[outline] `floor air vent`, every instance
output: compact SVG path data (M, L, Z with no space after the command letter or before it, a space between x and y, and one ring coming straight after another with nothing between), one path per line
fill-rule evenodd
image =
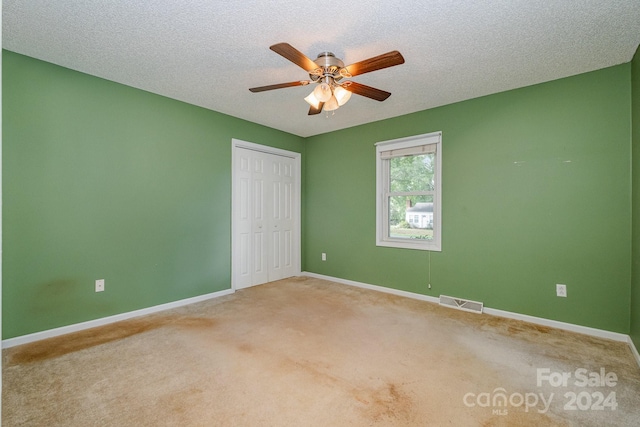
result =
M445 306L455 308L466 311L477 313L483 313L483 303L479 302L456 298L444 295L440 295L439 304Z

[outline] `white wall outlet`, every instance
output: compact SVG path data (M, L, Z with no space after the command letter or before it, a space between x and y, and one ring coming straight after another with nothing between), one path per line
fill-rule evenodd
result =
M565 284L556 284L556 292L558 297L567 297L567 293L566 286Z
M105 289L105 281L104 279L100 279L95 281L95 292L103 292Z
M327 257L326 258L326 253L322 253L321 256L322 261L326 261Z

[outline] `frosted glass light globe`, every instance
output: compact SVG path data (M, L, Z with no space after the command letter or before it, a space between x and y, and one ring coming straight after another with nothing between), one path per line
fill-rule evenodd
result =
M335 110L339 108L338 101L337 101L335 96L331 96L327 102L325 102L324 106L324 110L327 111L331 111Z
M332 94L332 92L330 86L326 83L321 83L314 89L313 93L316 99L320 102L326 102L331 98Z
M337 86L334 90L334 95L336 99L339 106L341 106L345 104L350 98L352 93L349 91L340 86Z

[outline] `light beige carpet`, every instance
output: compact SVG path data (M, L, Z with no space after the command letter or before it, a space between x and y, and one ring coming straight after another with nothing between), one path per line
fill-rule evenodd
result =
M640 424L640 371L627 345L496 317L463 312L427 303L309 278L294 278L243 290L229 296L149 316L18 347L3 351L3 426L449 426L530 425L631 426ZM580 387L583 376L594 382ZM605 383L597 380L604 368ZM560 380L569 373L566 385Z

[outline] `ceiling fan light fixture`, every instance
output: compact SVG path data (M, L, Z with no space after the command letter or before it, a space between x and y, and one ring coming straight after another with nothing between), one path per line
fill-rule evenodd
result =
M340 86L336 86L334 89L334 95L336 99L338 106L343 106L350 98L352 93L349 91Z
M330 99L332 95L332 91L330 85L324 82L322 83L321 83L314 89L313 94L316 99L320 102L326 102Z
M316 98L314 94L315 90L314 91L310 93L307 97L304 98L305 101L314 108L316 109L319 107L320 103L320 101Z

